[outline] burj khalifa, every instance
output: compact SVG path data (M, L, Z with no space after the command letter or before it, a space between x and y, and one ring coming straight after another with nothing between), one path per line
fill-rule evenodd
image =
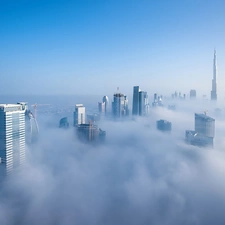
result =
M216 77L217 73L216 58L216 50L214 50L214 54L213 65L213 72L212 87L211 96L211 100L217 100L217 88Z

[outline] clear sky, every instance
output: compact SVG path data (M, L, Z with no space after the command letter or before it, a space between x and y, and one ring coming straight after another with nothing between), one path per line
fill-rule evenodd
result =
M155 92L166 94L176 90L184 93L193 88L197 89L197 93L210 95L212 74L212 68L214 46L217 50L218 76L218 91L221 98L225 98L225 0L219 0L89 0L0 0L0 62L1 94L103 94L112 95L118 86L122 92L132 92L133 85L139 85L151 94Z

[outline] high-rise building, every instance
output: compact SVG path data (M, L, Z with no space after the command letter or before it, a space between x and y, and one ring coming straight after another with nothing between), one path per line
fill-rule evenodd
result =
M199 114L195 113L195 131L202 135L203 135L207 137L214 138L215 134L215 119L212 118L204 114Z
M104 114L105 114L105 108L106 110L105 103L106 102L98 102L98 107L99 113Z
M25 129L25 114L26 108L25 104L20 103L16 104L0 104L0 180L6 176L11 173L14 169L18 168L20 165L24 163L25 159L25 142L26 138Z
M157 93L154 94L154 99L152 103L152 107L157 107L158 106L163 107L164 106L163 103L163 99L162 101L163 97L161 94L161 96L157 96Z
M116 93L115 95L114 93L114 96L112 104L112 113L115 118L120 118L124 116L128 116L129 115L128 104L128 100L126 95L120 93Z
M77 104L75 105L74 118L74 126L81 124L85 124L85 120L86 116L85 111L85 106L84 108L83 104Z
M139 115L142 116L147 115L149 112L149 108L148 97L147 92L143 91L139 91Z
M149 110L148 97L147 92L143 91L140 90L139 86L134 86L133 89L133 100L132 115L137 116L137 115L144 116L142 115L147 115Z
M214 50L214 54L213 65L213 72L212 87L211 96L211 100L217 100L217 80L216 82L217 78L217 72L216 57L216 50Z
M195 130L186 130L185 137L187 143L201 147L213 147L213 142L215 134L215 119L212 118L204 114L196 114L195 112Z
M133 102L132 111L132 115L136 116L139 115L139 93L140 89L139 86L134 86L133 89Z
M109 100L108 96L104 96L102 102L105 103L105 114L107 114L109 110Z
M192 89L191 91L190 89L190 99L196 99L196 90Z

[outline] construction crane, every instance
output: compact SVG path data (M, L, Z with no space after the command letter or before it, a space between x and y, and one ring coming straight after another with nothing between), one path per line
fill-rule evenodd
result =
M36 103L31 105L34 109L34 115L33 113L34 117L35 118L36 118L36 114L37 106L48 106L51 104L39 104Z

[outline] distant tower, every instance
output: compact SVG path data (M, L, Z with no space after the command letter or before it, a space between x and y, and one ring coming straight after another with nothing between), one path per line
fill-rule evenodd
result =
M192 89L191 91L190 89L190 99L196 99L196 90Z
M214 50L214 54L213 65L213 72L212 87L211 96L211 100L215 100L216 102L217 98L217 82L216 84L217 73L216 58L216 50Z
M115 118L119 118L124 116L128 116L129 114L128 105L128 101L127 96L118 92L114 94L114 96L112 104L112 113Z
M16 168L20 166L25 160L25 117L26 105L21 103L17 104L0 104L0 180L6 176L10 173Z
M140 116L147 115L149 110L148 109L149 106L148 101L148 97L147 92L143 91L139 91L139 114Z
M85 124L85 116L86 118L85 111L85 106L84 108L83 104L77 104L75 105L74 118L74 126L82 124Z
M105 114L105 102L98 102L98 107L99 113L104 114Z
M132 115L139 115L139 90L140 92L139 86L134 86L133 89L133 104L132 111Z
M109 110L109 100L108 96L104 96L102 102L105 103L105 113L107 114Z
M136 116L138 115L140 116L147 115L149 110L148 97L147 92L143 91L140 90L139 86L134 86L133 89L133 102L132 115Z

